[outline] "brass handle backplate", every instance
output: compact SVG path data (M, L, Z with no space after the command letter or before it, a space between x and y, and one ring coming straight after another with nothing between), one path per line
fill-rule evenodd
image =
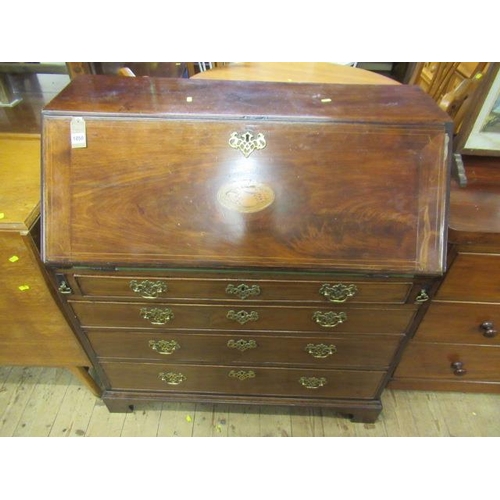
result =
M358 290L354 284L345 285L340 283L335 285L329 284L323 284L319 290L319 294L326 298L328 301L336 303L341 303L345 302L348 298L355 296Z
M149 340L149 347L156 352L163 355L170 355L176 350L180 349L180 345L176 341L172 340Z
M174 318L174 314L170 308L141 308L140 313L141 317L147 320L152 324L157 325L163 325L167 323Z
M232 284L228 284L225 290L228 295L235 295L241 299L245 299L252 296L256 296L260 295L261 291L260 287L258 285L254 285L240 284L236 286Z
M158 296L167 291L167 286L165 282L161 281L157 281L143 280L144 281L131 280L129 284L132 291L138 294L143 298L150 299L154 299L158 298Z
M243 370L231 370L228 375L231 378L235 378L242 381L243 380L249 379L251 378L255 378L255 374L256 373L251 370L247 371Z
M237 312L231 309L226 315L227 319L235 321L242 325L250 321L256 321L260 318L256 311L252 311L248 312L243 310Z
M325 312L317 311L313 314L312 318L316 323L323 327L328 328L333 328L347 320L347 316L345 312L336 313L332 311Z
M254 349L258 347L257 341L253 340L238 339L237 341L232 339L227 342L227 347L239 350L239 351L243 352L249 349Z
M306 352L315 358L325 358L336 353L337 349L335 345L315 344L310 343L306 345L305 350Z
M161 372L158 374L158 378L169 385L178 385L187 380L187 378L184 374L180 373L169 372L165 373L166 372Z
M303 386L308 389L317 389L325 385L326 385L327 381L326 378L322 377L302 377L299 379L299 383Z

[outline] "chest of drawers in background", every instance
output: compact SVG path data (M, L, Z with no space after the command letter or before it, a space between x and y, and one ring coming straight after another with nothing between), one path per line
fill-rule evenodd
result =
M419 88L383 86L357 87L329 85L139 79L92 77L77 79L44 110L44 260L76 332L93 361L104 387L103 399L111 411L127 411L142 401L198 401L327 406L358 420L373 421L381 410L380 397L406 339L415 330L435 281L444 272L449 154L449 122ZM75 125L86 135L82 143L71 144Z
M1 133L0 138L0 364L10 366L61 366L69 370L83 382L94 394L99 394L100 390L88 372L91 363L62 314L47 281L46 271L39 257L40 233L40 136L35 134L21 134Z
M454 182L451 193L450 224L450 267L431 304L414 338L407 346L401 361L390 384L391 388L483 392L500 392L500 337L497 332L500 322L500 165L499 159L468 157L466 162L468 183L465 188L459 188Z

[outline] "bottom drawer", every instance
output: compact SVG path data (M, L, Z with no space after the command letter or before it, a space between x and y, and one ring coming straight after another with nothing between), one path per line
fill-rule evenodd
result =
M112 390L134 390L224 394L334 398L359 399L370 399L375 397L384 378L386 372L378 371L299 369L272 368L204 366L176 364L168 365L157 363L101 363L109 379Z
M500 347L486 346L476 346L453 344L424 343L412 342L406 347L402 358L394 375L395 379L409 378L418 379L416 378L429 379L498 382L500 381Z

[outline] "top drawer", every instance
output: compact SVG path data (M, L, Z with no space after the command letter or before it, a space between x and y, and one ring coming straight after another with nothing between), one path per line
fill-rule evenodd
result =
M148 275L107 276L75 274L73 283L77 288L72 292L80 292L82 296L91 297L129 298L146 299L154 301L170 300L222 300L278 302L303 302L342 303L348 302L359 303L405 303L413 284L408 281L392 282L351 280L353 279L321 280L317 279L309 280L296 276L289 279L258 279L242 277L238 275L213 278L203 278L182 276Z
M443 284L440 288L436 296L437 300L465 301L482 302L493 302L500 303L500 255L478 254L470 254L462 253L457 256L452 265Z

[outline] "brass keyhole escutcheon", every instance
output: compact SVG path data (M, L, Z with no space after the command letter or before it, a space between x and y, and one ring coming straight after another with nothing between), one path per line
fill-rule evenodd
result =
M234 295L243 300L249 297L256 296L260 295L261 291L260 287L257 285L248 285L243 283L238 285L228 284L225 291L228 295Z
M242 133L235 132L231 133L230 137L228 142L230 147L234 149L238 149L244 156L248 158L252 152L256 150L260 150L266 148L267 143L263 133L259 133L255 136L252 132L247 131Z
M247 371L243 370L231 370L228 375L231 378L235 378L241 381L253 378L256 376L254 371L250 370Z
M243 352L250 349L254 349L258 347L257 341L253 340L238 339L237 341L232 339L227 342L227 347L238 350L241 352Z
M227 319L235 321L242 325L250 321L256 321L260 318L256 311L252 311L248 312L243 310L237 312L231 309L226 315Z
M158 378L169 385L178 385L187 380L187 378L184 374L180 373L169 372L165 373L166 372L161 372L158 374Z

